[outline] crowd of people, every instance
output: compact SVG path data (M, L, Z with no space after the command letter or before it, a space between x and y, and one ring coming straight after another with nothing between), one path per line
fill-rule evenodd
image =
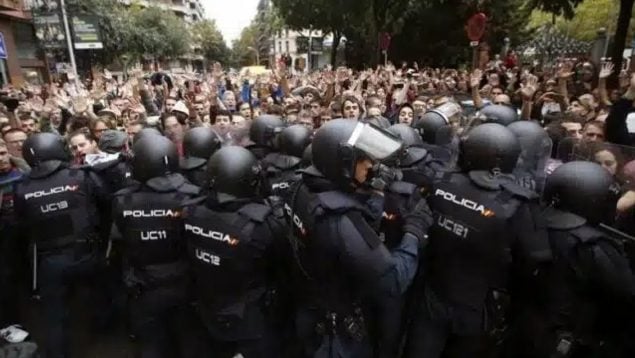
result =
M418 63L385 66L359 71L343 67L303 73L290 72L283 62L265 73L238 72L215 63L208 73L132 70L122 79L107 72L83 81L3 88L0 92L0 324L0 358L12 352L54 358L71 356L69 318L73 288L90 292L93 329L110 329L122 315L138 357L631 357L635 352L631 337L635 278L631 269L635 229L635 75L620 69L619 88L608 89L607 80L616 69L607 61L598 68L584 59L558 59L552 64L521 65L513 54L504 61L496 60L475 71L418 67ZM19 314L29 295L40 299L45 337L27 338L29 329ZM115 298L124 294L125 305Z

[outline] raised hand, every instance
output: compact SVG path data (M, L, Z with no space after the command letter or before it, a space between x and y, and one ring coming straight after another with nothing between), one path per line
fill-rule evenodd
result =
M599 73L599 78L601 79L605 79L609 77L613 72L614 68L614 64L611 62L605 62L604 64L603 62L601 69Z
M538 77L535 76L530 74L527 78L526 84L521 84L521 87L520 92L522 96L523 100L530 101L533 97L535 93L537 90L538 81Z
M482 77L483 72L479 69L475 69L472 73L470 77L470 84L471 88L477 88L481 85L480 84Z

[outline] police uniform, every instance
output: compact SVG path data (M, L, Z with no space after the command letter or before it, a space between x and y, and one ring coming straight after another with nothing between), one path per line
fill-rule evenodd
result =
M435 217L435 223L429 231L430 241L423 267L425 286L423 292L417 293L421 299L408 336L407 357L439 357L443 352L451 356L479 356L487 347L487 335L495 329L498 322L502 317L492 310L491 300L501 292L506 291L513 263L522 263L527 266L524 272L531 272L534 266L550 258L550 252L543 224L533 208L537 203L538 195L515 184L515 178L502 175L471 172L466 174L449 172L442 175L429 194L428 201Z
M183 237L182 205L198 193L200 189L188 183L179 173L148 179L144 184L139 184L123 189L115 194L113 202L113 213L117 227L123 238L124 280L129 292L129 310L132 329L141 346L142 356L155 357L177 357L180 353L178 344L186 333L185 327L179 327L181 319L186 320L187 315L188 291L187 264L184 258L185 243Z
M294 286L296 287L298 310L296 319L298 332L303 351L301 356L330 357L329 349L334 349L347 356L364 357L372 355L364 310L369 301L381 300L383 296L398 296L404 292L416 269L418 239L412 235L406 234L401 244L391 252L383 245L380 238L368 222L376 219L369 209L352 194L337 190L319 177L307 173L284 208L288 221L293 225L294 239L292 244L297 261Z
M187 245L187 253L192 270L197 311L207 333L206 351L220 357L232 357L239 353L246 357L262 357L273 356L272 323L267 311L267 293L275 289L272 266L281 263L276 258L275 241L280 239L285 232L282 221L274 216L270 207L264 203L247 200L241 200L220 204L208 198L205 204L186 207L184 222Z
M68 323L67 314L69 302L68 292L79 280L87 280L98 287L101 282L95 277L104 262L105 254L105 245L100 239L98 201L107 199L107 195L95 174L87 170L79 168L68 168L65 163L58 163L49 170L34 171L18 185L16 192L16 209L23 229L34 246L32 251L38 255L33 258L36 272L34 287L38 287L43 302L47 332L47 357L63 357L68 355ZM97 288L91 291L97 295L95 299L103 298ZM94 309L103 309L96 300Z
M302 160L303 159L292 156L279 153L270 153L261 161L264 171L265 179L262 186L263 196L271 196L271 195L283 197L295 181L299 180L300 176L295 172L301 168Z

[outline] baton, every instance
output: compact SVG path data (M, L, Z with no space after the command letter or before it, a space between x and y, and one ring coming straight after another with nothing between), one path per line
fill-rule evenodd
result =
M33 264L32 283L32 289L34 293L37 289L37 243L33 242L33 248L32 252L33 256Z
M622 240L629 241L632 243L635 243L635 237L634 237L614 228L605 224L601 223L600 223L599 227L610 233L614 234L620 237Z

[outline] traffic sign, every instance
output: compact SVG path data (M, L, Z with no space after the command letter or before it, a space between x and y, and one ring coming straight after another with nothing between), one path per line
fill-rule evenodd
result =
M7 59L7 53L6 46L3 34L1 32L0 35L0 59Z
M480 41L485 33L487 20L487 16L482 13L477 13L471 17L468 21L466 26L466 30L468 38L472 41Z

